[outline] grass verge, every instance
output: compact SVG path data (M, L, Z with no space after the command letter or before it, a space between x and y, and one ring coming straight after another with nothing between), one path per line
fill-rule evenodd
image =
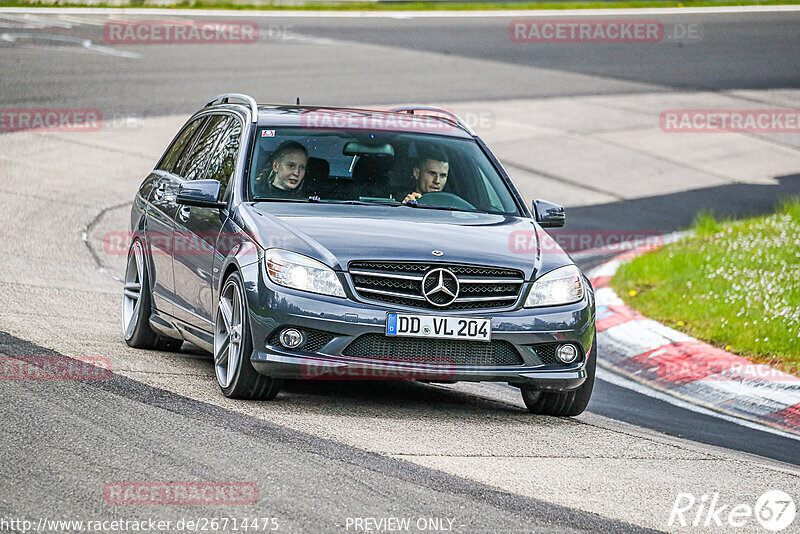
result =
M694 224L694 235L623 264L610 285L625 302L648 317L700 339L760 363L764 363L800 377L800 247L800 198L784 202L774 215L736 221L719 221L709 214L699 215Z
M489 10L548 10L571 9L599 9L701 7L779 5L800 5L800 0L686 0L682 2L663 0L628 0L606 1L600 0L552 2L548 1L538 2L525 1L509 2L413 1L314 2L294 3L271 2L260 4L252 4L212 0L195 0L181 1L166 5L153 4L144 0L133 0L110 3L101 2L94 3L66 0L0 0L0 7L80 7L103 8L134 8L197 9L242 10L272 10L355 11L412 11Z

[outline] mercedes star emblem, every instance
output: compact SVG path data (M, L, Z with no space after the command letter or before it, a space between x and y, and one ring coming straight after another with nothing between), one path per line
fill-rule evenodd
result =
M423 279L422 284L422 293L426 300L431 304L438 307L444 307L448 306L454 302L458 295L460 287L457 277L450 270L443 268L437 268L428 272Z

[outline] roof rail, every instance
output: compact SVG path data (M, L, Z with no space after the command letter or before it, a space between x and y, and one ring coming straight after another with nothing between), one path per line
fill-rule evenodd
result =
M215 104L219 99L221 104L228 103L230 98L236 98L244 101L248 103L250 107L252 117L251 118L251 122L258 122L258 108L256 100L249 95L234 93L225 93L227 94L222 94L215 97L206 103L204 107L207 107Z
M413 115L415 111L429 111L439 113L447 116L456 122L457 125L473 136L476 135L469 125L456 114L448 110L434 106L418 105L406 105L390 108L387 112L405 112Z

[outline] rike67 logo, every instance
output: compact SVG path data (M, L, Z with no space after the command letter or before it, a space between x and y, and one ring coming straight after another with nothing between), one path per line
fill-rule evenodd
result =
M668 522L670 527L717 527L724 531L754 525L754 520L769 532L783 531L794 522L796 515L796 505L791 495L779 490L771 490L760 496L753 505L746 503L726 503L722 501L718 492L703 495L698 498L691 493L679 493L673 505Z

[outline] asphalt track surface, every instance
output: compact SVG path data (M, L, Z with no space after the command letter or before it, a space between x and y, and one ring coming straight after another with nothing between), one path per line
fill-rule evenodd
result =
M375 104L404 101L450 102L669 91L800 88L800 14L702 15L690 21L702 23L704 38L696 43L601 47L584 45L508 46L508 19L382 19L258 19L264 34L290 33L320 43L326 39L436 54L436 60L420 65L410 53L386 53L393 63L376 65L381 58L356 50L348 56L346 43L327 55L309 54L299 45L297 55L278 66L258 59L270 57L272 40L266 39L242 54L237 47L161 47L157 55L144 53L139 60L80 50L40 37L0 45L0 107L92 107L108 112L143 116L190 113L210 95L233 90L253 94L260 101L292 102L299 92L305 102L332 104ZM114 380L96 384L4 383L2 428L9 446L2 448L3 465L30 465L7 474L6 482L19 489L0 502L0 512L7 516L53 498L45 480L87 477L86 466L97 472L90 479L100 485L113 469L123 469L124 478L135 479L149 472L171 473L178 478L259 480L262 493L277 487L272 503L289 531L311 526L323 531L340 529L345 516L418 515L459 518L472 532L565 531L615 532L636 531L636 527L518 495L234 413L115 375ZM584 228L648 228L667 232L685 227L702 207L735 216L769 212L781 196L799 191L800 176L788 175L775 187L740 184L572 209L567 216ZM800 448L795 441L695 413L599 380L588 411L674 436L800 465ZM455 71L446 58L450 56L495 62L495 78ZM83 24L76 18L69 28L55 26L44 30L50 35L74 35L102 40L102 23ZM26 340L0 335L0 353L13 355L47 352ZM388 395L398 401L423 393L431 402L455 398L420 386L400 386ZM62 495L34 513L39 516L80 507L82 495ZM272 464L266 468L252 451L268 446ZM659 17L667 23L689 23L687 16ZM368 384L364 402L379 394ZM531 75L521 79L519 67L528 68ZM665 210L670 205L672 216L653 217ZM55 454L60 460L55 467L46 467ZM472 403L467 393L454 399Z
M4 415L0 427L15 447L4 447L3 464L26 466L6 475L17 490L5 495L0 511L5 517L17 517L36 502L36 516L60 517L66 509L81 510L107 480L138 480L150 472L185 481L187 473L200 480L246 480L259 482L259 494L269 505L212 510L215 517L276 517L281 531L314 532L342 530L348 517L394 517L458 518L452 529L473 532L644 532L648 530L506 492L286 428L189 399L116 375L110 380L81 383L25 383L7 385L0 399ZM60 356L51 351L0 333L0 352L20 356ZM78 494L59 495L49 504L48 480L77 481ZM184 517L208 517L209 509L199 506L159 517L175 522ZM257 451L269 449L269 463L265 463ZM51 471L45 476L37 470L46 464ZM106 502L104 512L113 514L113 506ZM148 517L146 511L129 517Z
M255 22L260 25L259 43L243 51L236 45L207 46L200 54L184 46L163 46L158 54L147 54L136 61L121 61L119 57L94 53L91 58L53 52L70 46L48 41L47 36L81 37L103 45L103 25L109 17L91 16L72 18L68 28L54 26L33 32L5 24L4 32L36 34L28 41L0 42L0 64L6 74L0 80L0 92L5 106L49 105L61 102L141 115L159 115L194 111L197 102L234 86L263 102L293 102L298 95L304 103L325 105L378 104L419 99L430 102L633 93L660 90L699 89L717 91L736 89L797 88L800 84L800 69L795 52L800 48L800 12L738 14L703 14L691 16L648 16L668 27L698 25L701 37L695 41L628 44L538 44L509 42L509 24L518 17L398 18L329 18L323 14L313 18L253 17L245 13L225 20ZM331 52L311 59L299 51L296 62L276 65L270 61L270 45L294 39L298 42L330 39L342 42L383 45L409 51L434 52L445 61L408 65L416 56L383 58L331 47ZM529 67L535 76L520 78L514 68L484 76L477 72L458 73L447 65L446 56L477 59ZM148 45L123 47L129 52L145 51ZM200 20L221 20L213 15L193 18ZM643 17L629 15L615 18L627 20Z

